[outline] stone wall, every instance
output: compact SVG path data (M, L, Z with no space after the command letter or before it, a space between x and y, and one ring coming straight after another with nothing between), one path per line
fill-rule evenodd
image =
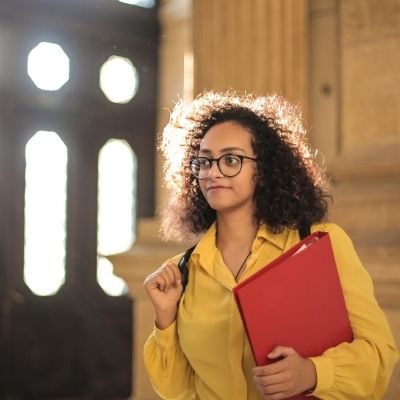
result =
M321 151L324 156L331 182L331 191L335 199L330 218L337 221L350 235L365 266L373 278L377 298L387 315L396 339L400 344L400 118L400 0L386 0L318 1L311 2L311 43L310 120L312 141ZM385 399L400 399L400 367L397 366Z
M400 0L217 0L192 0L177 0L165 0L161 2L160 17L162 29L160 87L160 131L168 118L168 113L178 96L189 97L205 89L231 89L253 91L261 95L276 90L303 107L312 145L320 150L320 159L327 169L334 201L330 217L349 233L364 264L373 278L378 300L385 311L397 339L400 344L400 83ZM152 326L153 314L141 286L144 276L166 257L181 249L160 244L156 236L158 224L156 220L141 221L142 237L130 252L113 260L117 272L127 280L136 303L134 356L133 399L156 399L143 370L142 345ZM398 365L385 400L400 399L400 366ZM157 179L157 203L161 205L164 194ZM161 176L161 160L158 158L158 169Z

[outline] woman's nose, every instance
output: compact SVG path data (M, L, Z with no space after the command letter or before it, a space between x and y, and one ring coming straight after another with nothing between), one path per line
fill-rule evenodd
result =
M218 164L216 160L213 160L211 165L208 177L215 178L223 177L223 176L219 168Z

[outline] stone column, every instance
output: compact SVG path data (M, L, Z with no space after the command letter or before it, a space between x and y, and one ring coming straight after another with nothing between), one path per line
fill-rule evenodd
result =
M301 104L305 113L307 109L308 45L308 0L302 0L223 0L193 0L194 54L194 92L198 93L206 89L223 90L231 89L264 94L274 91L282 94L293 102Z
M113 265L115 274L124 279L128 286L129 294L133 300L133 335L132 368L133 372L132 381L132 393L131 400L156 400L158 397L153 390L151 386L150 381L145 370L143 358L143 349L145 341L153 330L154 316L152 306L143 288L143 282L146 276L152 272L168 259L184 250L176 246L169 245L161 241L158 237L158 231L159 223L154 219L141 219L138 223L138 237L136 242L132 249L125 253L113 255L107 257Z
M143 289L143 282L145 277L156 269L162 262L185 249L161 242L158 236L159 222L157 218L151 219L142 219L138 221L137 239L131 250L123 254L108 256L114 267L114 273L124 279L128 286L130 295L133 300L133 352L132 356L133 368L131 400L154 400L158 398L152 388L143 364L143 346L153 327L154 317L152 307ZM191 61L192 57L191 12L191 0L162 0L159 10L159 18L161 27L159 69L160 73L159 98L158 133L162 130L169 118L169 114L178 98L190 98L192 94L192 82ZM157 152L156 163L157 178L155 183L156 201L156 214L166 195L162 187L162 161Z
M398 343L400 343L400 160L400 125L398 121L400 98L400 0L386 0L379 2L372 0L311 0L310 5L311 56L310 61L310 121L312 143L320 150L331 180L331 191L335 199L329 218L342 226L352 238L362 262L373 278L376 296L387 316ZM385 400L400 399L400 364L395 370Z
M162 0L159 12L159 17L161 29L161 33L160 37L159 98L158 132L161 132L168 121L170 114L176 102L179 98L190 100L193 94L192 39L192 29L191 25L192 17L192 11L191 0ZM156 167L157 175L155 188L156 198L156 213L162 204L162 200L166 195L162 185L162 161L161 156L157 152L156 160L157 164Z

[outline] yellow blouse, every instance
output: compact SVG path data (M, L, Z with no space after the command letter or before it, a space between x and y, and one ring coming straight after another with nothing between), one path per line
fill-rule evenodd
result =
M262 399L253 382L251 371L254 361L231 289L237 284L224 262L215 242L216 228L214 224L205 234L194 250L189 266L189 282L180 301L177 321L164 330L154 328L144 347L145 364L155 391L164 399L241 400ZM322 399L380 399L386 388L399 354L385 316L374 298L372 281L360 261L349 238L341 228L333 224L317 224L311 230L329 232L355 340L350 344L344 343L328 350L318 357L311 358L315 365L317 374L317 387L312 394ZM286 229L280 234L271 234L265 226L261 226L252 245L252 252L240 281L244 280L298 242L298 231ZM167 262L177 262L181 256L177 256Z

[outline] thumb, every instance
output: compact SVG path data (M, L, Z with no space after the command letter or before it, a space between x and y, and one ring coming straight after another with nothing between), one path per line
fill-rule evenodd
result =
M281 346L277 346L266 356L270 359L282 358L295 354L295 350L294 349L290 347Z

